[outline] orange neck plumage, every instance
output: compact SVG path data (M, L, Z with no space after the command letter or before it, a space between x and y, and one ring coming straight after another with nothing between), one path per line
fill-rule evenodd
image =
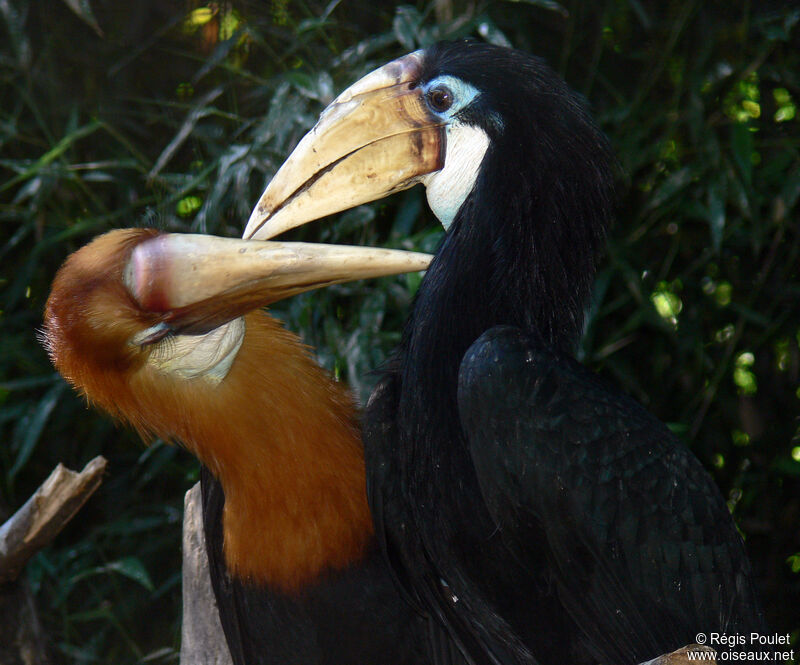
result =
M327 570L342 568L361 558L372 535L372 524L366 499L364 461L354 406L347 392L314 363L299 339L266 314L259 311L246 315L242 342L227 373L188 375L173 371L184 350L171 338L143 348L130 341L158 321L157 316L140 308L123 285L123 268L134 246L157 232L145 230L119 230L102 236L70 256L56 276L45 313L44 342L58 371L93 402L116 417L133 425L147 439L156 436L183 443L219 480L225 493L224 550L229 569L237 577L289 591L299 589ZM197 349L192 338L180 342Z
M146 439L157 436L184 444L221 482L226 499L223 527L225 557L231 572L238 577L289 591L299 589L327 570L344 568L362 556L373 531L366 498L364 462L354 405L345 390L315 364L299 340L263 311L246 315L244 339L225 378L214 380L202 375L190 379L177 375L155 360L170 356L172 339L142 348L129 342L136 334L154 323L153 316L139 309L123 286L122 267L133 246L153 231L120 231L105 235L71 256L56 277L45 314L43 340L59 372L99 407L134 426Z
M227 377L218 384L195 388L194 382L184 382L192 408L191 417L172 419L177 437L219 478L225 492L224 545L227 564L235 576L288 589L297 589L327 569L339 569L360 558L373 530L366 499L364 462L354 407L348 395L313 362L296 337L267 315L259 312L247 316L245 339Z
M155 435L183 443L219 479L225 493L224 550L229 569L236 577L290 591L299 589L325 571L339 569L360 558L372 534L372 524L366 499L364 460L352 402L344 390L313 362L299 340L266 314L257 311L245 317L246 335L227 377L216 384L203 378L180 381L145 364L114 385L81 386L92 401L135 425L145 437Z
M313 362L297 339L269 316L259 312L247 315L245 339L227 377L217 385L198 390L196 396L187 395L204 415L185 421L175 433L219 479L225 492L224 541L226 560L234 575L287 589L297 589L327 569L339 569L361 557L373 530L366 498L364 460L353 405L348 395Z

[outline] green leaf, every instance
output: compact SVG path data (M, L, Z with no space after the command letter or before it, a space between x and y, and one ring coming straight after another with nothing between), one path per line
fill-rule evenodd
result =
M550 0L505 0L509 2L527 4L560 14L561 16L565 18L569 16L569 12L564 6L557 2Z
M138 583L149 591L153 591L154 586L150 577L139 558L133 556L129 556L101 566L97 566L86 569L73 576L70 583L74 586L78 582L93 576L115 573L120 574Z
M89 0L63 0L64 4L65 4L85 23L95 31L98 36L103 37L103 33L95 17Z
M506 47L512 47L512 43L504 33L491 21L487 19L479 22L478 27L478 32L484 40L485 40L489 43Z
M15 448L17 452L14 463L7 473L7 479L10 484L17 474L29 460L35 449L45 425L66 387L66 382L60 381L48 391L38 403L33 411L25 419L21 420L15 434Z
M754 149L753 138L753 134L748 123L737 123L732 126L731 139L731 147L735 162L746 184L749 186L752 181L752 170L753 168L752 157Z
M685 167L675 172L670 174L662 184L657 189L651 198L647 206L651 210L658 208L677 194L691 183L693 174L689 167Z
M419 27L422 21L422 17L414 7L407 5L403 5L397 8L393 22L393 31L399 43L405 48L409 50L417 48Z
M102 127L102 123L94 121L73 131L61 139L57 144L36 160L34 164L26 169L14 178L10 179L0 186L0 194L21 182L37 174L61 156L76 142L85 137L90 135Z
M98 569L98 572L116 572L138 583L151 592L154 586L149 575L140 560L136 557L130 556L108 564Z
M713 249L715 253L719 253L722 243L722 239L726 221L725 208L726 197L724 180L720 180L708 189L708 220Z

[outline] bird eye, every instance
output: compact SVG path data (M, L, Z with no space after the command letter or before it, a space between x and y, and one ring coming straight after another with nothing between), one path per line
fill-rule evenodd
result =
M430 89L426 95L428 103L433 110L437 112L444 112L451 108L454 100L453 95L450 89L441 85Z

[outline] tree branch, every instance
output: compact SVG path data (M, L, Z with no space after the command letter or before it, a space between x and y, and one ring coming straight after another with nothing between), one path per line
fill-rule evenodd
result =
M232 665L232 661L221 625L216 602L211 584L202 517L202 503L200 485L198 483L185 494L183 534L183 607L182 634L180 661L181 665Z
M9 582L16 579L31 556L48 544L67 524L101 483L107 462L101 455L89 462L81 472L75 472L59 464L45 481L19 510L0 526L0 583Z
M675 651L671 653L662 655L654 659L641 664L642 665L687 665L690 663L702 662L716 665L716 652L712 648L695 644L691 644ZM710 654L714 654L714 658L701 658L696 655L702 652ZM688 656L691 651L693 657Z

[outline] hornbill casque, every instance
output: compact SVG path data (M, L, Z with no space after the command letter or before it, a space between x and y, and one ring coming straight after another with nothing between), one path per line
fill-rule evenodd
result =
M316 365L301 341L265 312L250 310L320 285L425 268L428 255L376 249L246 241L194 235L163 234L151 229L126 229L109 232L72 254L57 273L46 308L42 338L58 371L94 404L137 429L146 441L156 437L182 444L201 461L203 520L211 578L227 642L235 665L340 664L413 665L438 662L428 649L455 649L450 641L430 642L426 620L401 599L375 541L365 491L364 460L356 408L347 391Z
M693 454L637 402L602 381L573 359L612 209L614 162L608 141L590 118L582 100L540 60L515 50L469 41L437 45L391 62L352 85L329 106L269 184L249 220L244 237L267 238L305 222L423 182L430 206L447 231L421 284L401 342L366 407L364 431L368 494L378 541L404 594L448 633L471 664L628 664L644 661L694 642L697 632L746 633L763 630L763 619L743 544L719 490Z

